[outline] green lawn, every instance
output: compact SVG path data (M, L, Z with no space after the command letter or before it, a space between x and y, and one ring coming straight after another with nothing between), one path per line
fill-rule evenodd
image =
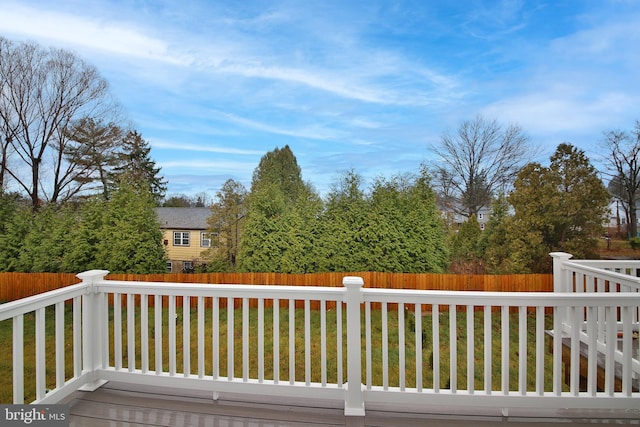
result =
M0 403L10 403L12 399L12 355L11 349L12 324L11 320L0 322L0 342L8 344L0 355ZM25 315L24 353L25 357L25 402L35 399L35 350L34 313ZM388 386L399 386L398 318L396 309L388 312L388 345L389 363ZM381 311L372 309L372 385L383 385ZM440 388L450 388L450 373L449 312L444 312L439 315L440 331ZM484 341L483 312L476 312L474 316L475 332L474 336L475 390L484 389ZM466 389L467 363L466 312L459 311L457 315L457 357L458 389ZM433 388L433 365L432 318L430 313L422 318L424 333L422 359L424 388ZM311 382L321 382L321 368L320 311L312 311L310 316L311 324ZM327 330L327 382L335 382L337 378L336 310L326 312ZM501 383L501 332L500 313L492 313L492 389L499 390ZM279 368L281 381L289 381L289 309L283 306L280 310L280 348ZM304 326L304 310L295 309L295 380L305 381ZM405 323L406 387L415 387L415 339L413 321L410 314ZM510 314L510 389L518 389L518 315ZM266 379L273 379L273 310L267 307L265 314L264 374ZM527 390L535 390L535 317L529 315L527 319ZM257 328L257 309L253 308L249 310L249 376L256 377L258 373ZM242 310L236 309L234 313L234 376L242 378ZM220 308L219 376L227 376L227 310ZM53 307L46 310L46 348L47 366L53 368L55 363L54 312ZM213 373L212 345L212 309L205 309L205 376ZM176 309L176 360L177 372L183 372L183 312L180 304ZM71 307L67 305L65 321L66 378L72 377L72 338ZM190 314L190 372L197 375L197 313L193 309ZM155 371L154 309L149 307L149 370ZM163 310L163 370L169 371L168 336L168 309ZM127 367L127 310L122 309L122 343L123 367ZM141 368L140 333L140 309L136 307L136 368ZM545 343L545 391L551 391L551 355L547 352ZM346 380L346 310L343 310L343 379ZM52 368L47 370L47 388L55 388L55 375ZM113 309L110 313L111 359L113 365ZM363 356L362 377L365 382L365 361ZM551 319L547 317L545 328L551 328ZM364 334L364 316L362 322Z

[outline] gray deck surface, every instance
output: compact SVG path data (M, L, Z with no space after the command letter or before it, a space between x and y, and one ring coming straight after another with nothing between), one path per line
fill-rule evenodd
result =
M395 426L412 426L479 427L498 425L513 425L522 427L555 425L575 427L602 425L640 425L640 408L636 411L555 411L542 414L538 411L510 411L509 417L503 417L498 409L486 409L481 413L471 410L467 413L460 413L460 409L448 411L444 408L393 407L381 405L367 407L366 417L344 417L342 401L332 401L276 398L267 396L221 394L219 400L214 401L209 394L199 391L187 391L169 388L140 386L115 382L110 382L94 392L75 392L63 402L70 404L71 426L158 426L263 427L288 426L292 427L335 426L368 426L372 427Z

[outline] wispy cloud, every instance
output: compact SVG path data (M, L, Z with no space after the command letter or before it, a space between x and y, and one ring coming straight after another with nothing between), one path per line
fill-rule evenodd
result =
M288 127L281 127L263 122L239 116L231 113L220 111L212 111L211 117L223 121L237 125L246 128L256 130L261 132L307 139L322 140L332 140L344 138L345 134L339 130L327 128L321 125L310 125L298 128Z
M476 4L476 7L468 9L465 14L466 18L463 24L463 28L472 36L477 38L489 40L496 40L517 32L527 27L527 14L526 3L522 0L503 0L491 3L490 7L484 4Z
M243 155L261 155L265 153L261 150L256 150L226 147L221 147L208 145L194 144L157 139L153 139L149 141L153 148L161 149L178 150L190 151L208 153L232 154Z
M612 93L586 97L575 94L571 95L567 94L560 95L560 88L546 92L542 92L504 99L488 106L483 110L488 117L499 117L506 122L515 122L538 135L551 132L556 134L561 133L570 134L605 130L610 123L610 114L624 114L627 109L635 103L636 99L623 93Z
M216 29L213 40L205 43L201 40L178 41L152 25L141 25L137 22L115 21L88 15L53 11L45 6L31 7L9 2L0 15L0 27L4 31L32 38L52 40L64 44L140 60L150 60L156 62L147 64L148 72L139 71L144 63L131 64L141 77L162 80L163 70L157 68L159 63L177 65L209 75L230 75L241 78L260 79L300 86L355 101L386 105L430 105L449 97L452 89L457 86L453 79L417 63L407 63L405 59L384 50L355 42L342 44L350 49L340 55L332 54L323 60L299 61L293 52L289 53L273 46L264 46L259 37L251 38L246 35L231 42L240 29L247 27L247 21L229 20L226 27ZM283 12L272 11L249 20L270 25L285 19ZM389 81L396 81L395 87Z
M3 11L0 15L0 28L5 32L24 35L30 38L44 39L59 43L103 51L113 54L178 64L189 63L188 58L177 56L169 53L169 47L165 41L145 34L132 23L116 22L103 20L93 17L65 13L49 10L45 7L41 8L26 7L16 3L3 4Z
M191 170L198 169L221 172L222 171L235 173L241 171L251 171L258 165L254 162L236 162L225 159L218 160L198 159L184 159L180 160L174 160L158 161L158 164L163 170L168 169L189 169Z

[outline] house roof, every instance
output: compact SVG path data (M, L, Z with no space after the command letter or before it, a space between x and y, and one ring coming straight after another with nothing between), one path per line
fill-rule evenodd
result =
M160 207L155 209L161 229L178 229L201 230L207 230L207 220L211 213L210 208L204 207L189 208L185 207Z

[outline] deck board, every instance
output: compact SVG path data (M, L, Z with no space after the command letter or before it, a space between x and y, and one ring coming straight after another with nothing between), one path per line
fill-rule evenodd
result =
M499 409L486 409L482 411L463 411L459 408L423 408L380 405L367 407L366 417L344 417L343 402L317 399L284 399L266 396L223 394L216 401L206 392L110 382L93 392L75 392L62 402L70 405L70 426L112 426L231 427L274 427L278 426L303 427L336 426L361 427L386 427L390 426L421 427L439 426L450 427L484 427L513 424L522 427L565 425L569 422L572 427L592 426L599 424L640 425L640 410L618 413L599 410L587 413L583 411L556 411L541 415L540 411L515 411L508 417L501 416Z

